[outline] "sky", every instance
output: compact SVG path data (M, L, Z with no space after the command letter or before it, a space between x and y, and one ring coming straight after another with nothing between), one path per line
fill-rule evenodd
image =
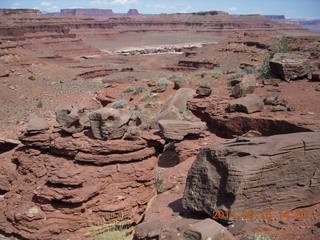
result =
M129 9L134 8L138 9L140 13L150 14L153 13L164 13L189 12L215 10L220 10L229 12L231 14L265 14L284 15L288 18L320 18L320 0L195 0L163 0L159 1L155 0L0 0L0 8L34 8L49 12L58 12L63 8L90 8L111 9L115 12L127 12Z

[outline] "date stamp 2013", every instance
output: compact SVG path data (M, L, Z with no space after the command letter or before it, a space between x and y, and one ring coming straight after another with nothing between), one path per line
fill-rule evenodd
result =
M249 210L244 210L240 212L238 212L234 210L229 211L227 210L213 210L213 213L212 218L218 220L218 219L223 220L223 219L234 220L238 219L251 220L273 220L277 221L282 220L289 220L294 219L303 220L308 218L309 216L308 212L305 210L296 210L290 211L286 210L282 211L274 211L268 210L256 211L248 209Z

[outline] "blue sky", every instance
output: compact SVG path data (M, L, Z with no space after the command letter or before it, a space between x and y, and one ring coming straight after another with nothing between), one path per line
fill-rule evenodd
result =
M163 0L159 1L151 0L76 0L72 1L64 0L0 0L0 8L35 8L50 12L58 11L62 8L95 8L112 9L116 12L125 12L131 8L137 8L142 13L160 13L187 12L213 10L221 10L226 11L232 14L250 14L254 13L265 14L283 14L290 18L320 18L320 0L199 0L195 1L189 0Z

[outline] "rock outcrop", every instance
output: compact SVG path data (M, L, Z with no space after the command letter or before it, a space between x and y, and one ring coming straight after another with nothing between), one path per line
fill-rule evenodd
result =
M118 139L123 137L127 130L129 121L132 115L129 111L120 109L121 110L109 108L102 108L93 112L89 115L90 123L92 132L94 137L98 139Z
M251 74L241 79L240 83L237 83L232 89L232 96L236 98L244 97L248 94L252 94L257 86L257 82L255 76L252 74Z
M263 100L258 95L254 94L250 94L245 97L243 97L236 99L230 101L228 106L226 110L229 112L244 112L249 114L252 113L261 111L263 108Z
M278 53L274 55L274 56L270 61L270 65L271 71L275 74L279 76L284 80L288 81L293 80L307 76L310 70L309 68L308 59L304 56L296 54L284 53Z
M83 239L78 230L82 231L87 228L90 232L90 226L123 221L129 224L140 222L148 203L155 193L155 177L154 170L156 163L156 152L153 146L160 138L151 134L132 140L111 140L105 141L92 138L90 130L77 133L68 136L59 129L47 125L37 129L31 126L33 119L28 128L19 138L23 144L15 150L13 159L1 159L0 174L0 194L3 194L0 201L0 230L5 233L22 237L26 239L60 239L65 237L69 239ZM17 170L9 171L8 164L14 165Z
M76 107L72 106L66 108L57 110L56 113L56 118L57 122L60 124L62 130L63 130L68 133L75 133L80 132L86 128L90 127L89 116L89 112L84 109L80 109Z
M192 219L184 219L177 217L166 224L164 224L159 221L148 222L140 224L136 229L134 240L147 240L158 239L169 240L173 239L178 240L209 240L207 239L216 240L233 240L235 239L229 231L224 227L218 223L211 219L198 220Z
M269 137L247 138L240 138L221 144L202 149L189 171L183 201L184 207L194 212L202 213L212 216L214 210L233 211L239 217L244 211L249 210L258 216L264 210L290 211L299 207L316 204L320 202L320 132L312 133L299 133L284 135L277 135Z
M184 137L188 135L199 135L202 131L206 130L206 125L205 123L200 121L196 122L185 121L173 120L160 120L159 123L160 128L165 138L173 140L183 140Z
M192 113L188 111L187 106L187 102L195 96L196 92L194 89L188 88L181 88L176 91L176 93L171 97L170 97L164 105L160 113L157 117L157 121L164 120L189 120L198 121L198 120Z

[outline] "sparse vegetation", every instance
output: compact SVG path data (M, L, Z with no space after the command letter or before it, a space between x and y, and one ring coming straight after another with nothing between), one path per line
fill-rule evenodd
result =
M191 78L187 78L186 81L189 85L190 84L193 82L193 79Z
M201 72L196 72L195 75L200 77L203 78L207 75L207 72L203 71L199 71Z
M155 186L157 190L159 190L163 183L163 179L159 178L157 178L156 181Z
M176 81L182 77L179 75L173 75L168 78L169 81L174 81L172 82Z
M112 105L112 108L116 109L120 109L125 107L127 106L127 102L125 100L121 99L117 99Z
M189 113L191 113L189 112L191 111L186 108L179 108L179 112L181 115L185 115Z
M166 79L164 78L160 78L156 83L156 85L160 87L164 86L168 86L170 82Z
M273 45L270 52L266 56L262 65L259 69L260 74L260 78L269 78L273 77L273 75L270 68L270 61L274 56L277 53L290 53L292 49L292 48L289 43L287 38L286 37L282 37L277 44Z
M212 80L207 80L209 81L202 81L199 83L198 84L199 87L210 87L212 84L213 83Z
M242 71L247 74L254 74L256 71L256 67L252 66L248 66L244 67Z
M100 231L96 231L94 234L94 240L127 240L126 231L132 226L129 224L116 224L106 229Z
M222 71L216 70L211 72L211 76L215 79L217 79L223 74Z
M270 240L272 239L268 237L263 235L256 235L254 236L247 236L247 240Z
M129 92L138 93L142 93L145 89L145 87L143 86L130 86L128 87L122 92L127 93L131 93Z
M134 115L138 116L145 115L149 115L150 111L149 113L149 110L144 108L140 109L131 109L133 108L129 109L129 111L133 113Z
M159 96L159 94L157 93L147 92L149 93L145 93L141 100L144 101L151 99L158 98Z
M159 108L162 104L162 102L158 101L152 101L148 103L152 108Z
M37 108L43 108L43 104L41 100L37 103Z

